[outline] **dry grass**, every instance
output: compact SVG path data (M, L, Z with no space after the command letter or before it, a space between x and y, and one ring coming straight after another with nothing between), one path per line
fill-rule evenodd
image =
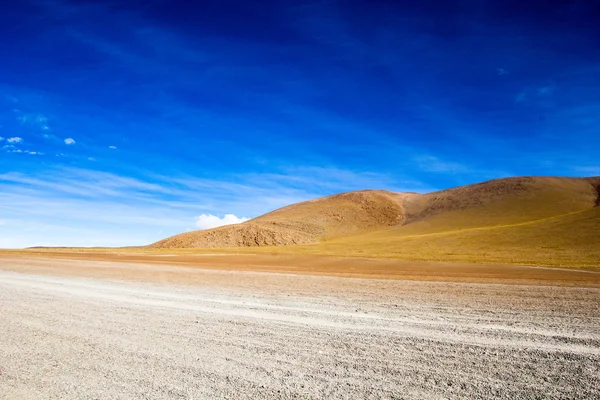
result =
M596 207L592 209L536 221L489 227L470 228L444 232L415 234L413 229L406 233L399 229L348 238L312 246L297 247L292 250L302 253L314 253L334 255L362 256L427 261L447 261L477 263L587 268L600 268L600 208Z
M413 221L404 226L327 242L318 246L297 248L295 251L312 253L391 258L414 260L427 260L591 268L600 268L600 207L595 206L598 198L597 187L599 179L529 178L518 178L511 180L501 180L425 195L417 199L420 203L418 212L410 211Z

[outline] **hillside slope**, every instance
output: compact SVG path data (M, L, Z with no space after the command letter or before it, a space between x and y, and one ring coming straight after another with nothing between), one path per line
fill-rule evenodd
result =
M402 259L406 260L472 262L476 263L529 265L600 268L600 206L589 209L539 220L505 225L461 229L431 233L418 233L396 229L339 239L315 246L293 248L294 252L352 256L361 256Z
M410 194L371 190L365 190L334 195L287 206L238 225L230 225L212 229L185 233L160 241L149 247L156 248L200 248L269 246L317 243L323 240L363 233L400 225L404 222L405 216L403 202Z
M600 178L527 177L514 177L494 180L440 191L409 198L405 203L407 216L405 225L395 233L399 235L438 232L466 228L504 225L537 220L593 208L599 200L598 187L600 183Z
M471 256L481 258L501 250L503 254L500 258L506 261L510 251L522 254L544 248L547 255L554 249L565 257L568 252L579 249L587 254L597 254L592 250L600 245L597 226L600 200L600 178L519 177L500 179L426 194L398 193L383 191L364 191L345 193L288 206L241 224L181 234L153 244L151 248L210 248L303 245L288 249L294 251L343 255L356 255L414 259L446 259L459 258L464 261Z

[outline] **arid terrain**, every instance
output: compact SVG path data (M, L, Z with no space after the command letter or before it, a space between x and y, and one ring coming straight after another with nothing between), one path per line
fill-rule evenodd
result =
M548 177L515 177L489 181L425 194L392 192L372 190L344 193L291 205L258 217L241 224L179 234L147 246L143 251L188 253L201 252L205 249L216 249L220 252L276 252L282 254L325 254L337 256L372 257L419 261L434 261L487 264L548 266L568 268L600 268L600 177L582 178Z
M1 254L0 258L0 399L41 399L150 398L154 399L251 398L371 398L375 399L508 398L592 399L600 396L600 274L594 271L411 262L308 256L230 255L147 255L131 253Z

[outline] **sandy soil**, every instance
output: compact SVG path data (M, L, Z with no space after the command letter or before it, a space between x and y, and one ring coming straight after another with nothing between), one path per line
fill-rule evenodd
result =
M459 276L438 282L422 280L348 278L165 265L158 263L13 257L0 257L0 399L59 399L315 398L426 398L598 398L600 394L600 289L594 272L523 269L511 285L508 275L503 278L487 277L487 282L469 282ZM554 285L547 274L560 274Z
M0 262L9 265L18 265L21 271L32 271L56 274L97 277L110 277L118 274L121 279L149 280L154 282L193 283L194 275L179 274L167 269L153 269L148 267L156 265L162 266L167 265L201 269L286 273L343 277L432 281L520 284L533 285L595 285L600 288L600 270L569 269L495 265L483 265L460 263L447 263L340 257L316 255L256 254L158 254L122 251L98 252L66 251L27 251L0 251ZM85 262L85 268L79 268L80 264L58 263L46 263L47 259L78 260ZM141 264L140 268L119 268L120 263ZM98 263L94 261L109 261L112 263ZM28 260L23 264L20 260Z

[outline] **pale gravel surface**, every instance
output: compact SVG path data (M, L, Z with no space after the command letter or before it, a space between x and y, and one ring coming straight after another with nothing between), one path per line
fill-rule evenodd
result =
M244 272L185 270L206 284L170 285L40 275L0 270L0 399L100 399L319 398L370 399L515 398L596 399L600 397L600 288L582 288L353 279Z

